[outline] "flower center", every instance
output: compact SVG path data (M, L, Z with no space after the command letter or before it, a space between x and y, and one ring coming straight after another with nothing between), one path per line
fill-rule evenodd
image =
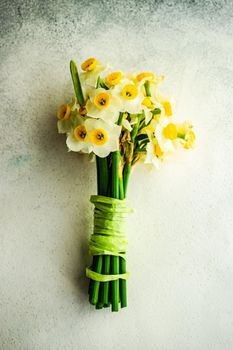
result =
M84 125L81 125L77 126L74 130L74 136L77 141L86 141L87 133L87 131Z
M91 140L95 145L99 146L103 145L108 141L108 137L106 131L104 129L98 128L100 129L96 129L91 132L90 136Z
M177 129L175 124L171 123L169 124L165 127L163 131L164 135L167 139L173 140L177 138Z
M125 99L130 100L136 98L138 94L138 90L137 87L132 84L129 84L125 85L121 93L122 93L122 95Z
M144 79L147 78L145 79L150 80L154 79L154 74L149 72L143 72L141 73L136 76L136 80L139 82Z
M107 84L113 86L118 84L122 78L122 73L120 72L114 72L110 74L105 78Z
M87 71L91 71L95 69L97 64L97 60L94 58L90 58L88 59L82 63L81 67L82 69L83 70L89 72Z
M109 94L105 93L100 93L96 95L94 99L94 103L97 108L102 109L107 108L109 104L110 100L110 98Z
M68 120L70 116L71 112L71 107L67 104L65 104L61 106L60 107L57 112L57 118L60 120Z

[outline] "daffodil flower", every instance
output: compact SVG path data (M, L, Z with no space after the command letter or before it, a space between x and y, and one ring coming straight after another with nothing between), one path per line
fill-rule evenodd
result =
M83 121L70 131L67 138L67 145L69 150L77 152L88 153L94 152L93 153L100 157L106 157L110 153L115 151L119 149L119 140L121 129L121 127L113 123L111 124L107 123L100 119L95 119L89 118Z
M112 87L120 83L122 79L123 75L122 72L118 71L119 72L113 72L106 76L105 79L105 83L106 83L108 87Z
M181 145L185 148L188 149L193 147L195 142L196 138L194 131L192 129L192 125L187 121L186 121L181 124L178 124L177 127L177 136Z
M90 153L92 150L92 145L90 140L89 137L85 123L86 121L82 120L84 119L79 119L78 121L78 125L74 127L69 131L66 142L69 151L79 152L86 153Z
M142 109L144 112L145 118L145 122L147 125L150 121L153 115L152 114L152 109L154 109L154 105L150 97L144 97L144 99L142 101Z
M113 94L118 97L118 109L122 112L127 112L131 114L137 114L141 112L142 108L142 102L144 98L143 94L142 93L134 82L128 79L122 79L121 83L115 86L115 87L112 91Z
M109 67L101 62L95 58L90 58L83 62L80 68L84 71L80 74L80 79L83 91L84 96L86 99L91 86L92 87L95 88L96 86L98 77L107 70L108 70Z
M154 128L154 134L163 152L167 154L173 152L175 149L176 143L175 145L174 139L175 141L176 137L173 138L173 137L168 138L168 131L166 135L166 131L168 127L168 120L165 120L165 119L158 122L157 122L154 120L152 120L152 126L155 125Z
M156 89L159 84L164 80L164 76L162 75L155 75L154 73L148 72L143 72L141 73L136 75L134 72L133 78L136 83L141 86L143 86L147 80L150 84L150 86Z
M107 123L100 119L99 120L90 118L85 121L85 125L90 141L92 145L92 150L96 155L100 157L104 157L108 156L112 152L119 150L119 139L121 131L121 127L113 123L111 124Z
M159 169L161 166L163 153L160 146L156 140L157 139L151 139L149 143L147 144L146 149L146 156L144 162L145 164L149 164L153 166L157 169Z
M99 118L109 122L116 122L119 116L120 108L120 104L118 100L119 100L115 94L112 94L111 90L107 90L100 88L96 89L93 89L89 94L89 98L86 105L87 115L90 117L95 118Z
M157 168L159 168L161 162L166 156L174 151L176 145L175 142L176 138L174 134L174 130L168 130L173 128L170 125L168 128L168 123L164 118L163 122L159 121L152 120L148 126L144 128L141 132L146 132L148 135L150 141L147 145L145 163L149 163L153 164ZM173 136L172 134L173 131Z
M155 98L161 105L164 111L165 116L167 117L171 117L173 114L173 109L172 105L174 105L174 100L172 99L170 99L164 96L156 90L155 94Z
M58 120L57 122L58 132L62 134L69 132L70 129L74 126L79 115L78 110L79 110L79 106L75 98L73 98L70 103L60 106L57 112L57 116Z

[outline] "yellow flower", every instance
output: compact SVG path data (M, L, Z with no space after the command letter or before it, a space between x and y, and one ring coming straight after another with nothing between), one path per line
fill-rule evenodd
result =
M171 123L169 123L163 130L164 136L168 139L173 140L177 138L177 129L175 124Z
M120 113L119 104L119 98L114 95L112 89L110 90L106 90L102 88L96 88L98 89L93 89L89 91L89 98L87 101L86 106L87 114L89 117L102 119L106 121L113 122L113 123L117 121L119 117L119 111Z
M100 146L105 144L108 140L108 136L106 131L104 129L100 128L99 128L91 131L90 135L90 139L94 145Z
M162 106L163 107L165 116L169 117L173 115L173 112L171 103L168 98L162 95L157 91L155 93L155 97L156 99Z
M164 154L157 140L152 136L153 137L149 137L150 141L147 143L146 150L145 164L147 164L153 166L158 169L159 169L163 160L163 154Z
M171 103L167 100L168 101L164 100L166 101L161 101L161 103L164 109L165 115L168 117L172 116L173 113Z
M81 83L84 96L85 100L88 96L88 92L89 94L90 87L95 88L97 83L98 77L101 77L104 71L108 70L108 66L93 58L84 62L83 65L84 72L80 72L80 81ZM94 60L92 62L92 64L90 60ZM91 63L90 64L90 65L87 64Z
M102 92L100 93L99 93L95 96L94 101L94 105L99 109L104 109L108 107L110 102L110 95L107 93Z
M111 86L115 86L116 85L121 81L122 77L122 73L120 72L114 72L110 74L105 78L106 83Z
M104 157L108 156L112 152L119 150L119 139L121 131L121 127L113 123L109 123L99 119L88 118L85 122L86 129L89 136L92 147L92 152L100 157Z
M142 105L147 106L145 107L150 108L154 105L153 104L149 97L145 97L142 102Z
M69 104L65 104L61 106L60 107L57 112L57 118L60 120L68 120L70 117L71 112L71 108Z
M88 72L94 70L96 68L97 62L96 58L90 58L86 60L81 64L81 66L82 70Z
M138 90L136 86L132 84L128 84L124 86L121 92L122 96L127 100L131 100L136 98L138 94Z
M196 139L195 133L191 130L190 130L188 134L186 136L185 141L186 141L184 145L184 148L189 149L193 147L194 145L194 143Z
M143 72L141 73L136 76L136 80L139 82L143 80L144 79L149 80L153 80L154 78L154 74L149 72Z
M86 127L82 124L80 125L78 125L74 130L74 136L77 141L80 141L85 142L87 139L87 132Z
M67 138L66 143L70 151L85 153L89 153L92 152L93 147L89 137L88 132L86 125L86 121L83 120L83 118L79 117L77 123L78 121L78 125L76 124L77 126L72 128L67 134Z
M187 121L186 121L177 126L178 136L179 139L184 148L188 149L193 147L195 142L196 138L194 131L192 129L192 125Z

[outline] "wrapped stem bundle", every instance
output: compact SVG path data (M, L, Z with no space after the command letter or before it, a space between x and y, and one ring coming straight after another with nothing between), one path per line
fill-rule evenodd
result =
M67 135L66 142L69 150L82 153L94 154L96 158L98 195L92 195L90 200L94 205L94 229L90 239L89 248L90 253L93 257L92 265L86 269L86 276L90 278L89 291L89 302L98 309L111 306L112 311L118 311L119 305L123 308L127 306L127 292L126 281L129 275L126 268L126 250L127 244L125 222L127 215L131 211L126 202L126 198L130 173L135 164L139 162L158 168L168 155L181 146L188 149L194 145L195 135L189 122L175 123L170 100L158 93L158 85L165 78L149 72L135 73L124 73L120 71L114 71L94 58L90 58L81 65L83 72L79 74L75 61L70 61L70 70L76 96L70 102L63 105L57 111L58 125L58 131Z

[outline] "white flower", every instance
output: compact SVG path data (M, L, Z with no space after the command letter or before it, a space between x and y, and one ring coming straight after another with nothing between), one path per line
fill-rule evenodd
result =
M93 150L92 144L88 136L86 125L85 126L86 121L80 120L79 121L78 125L74 128L72 128L68 134L66 142L67 146L70 152L71 151L85 153L89 153Z
M72 98L70 103L62 105L58 110L57 112L57 116L58 120L57 122L58 132L62 134L69 132L69 130L77 124L77 119L79 116L79 106L75 98Z
M151 122L152 128L154 124L154 135L156 138L160 146L163 153L169 153L174 151L175 149L173 140L166 138L164 134L164 130L166 126L170 123L168 120L163 119L159 121L161 122L157 122L154 120Z
M79 124L68 134L67 141L67 145L69 150L77 152L88 153L94 152L93 153L100 157L106 157L111 152L117 151L119 148L119 138L121 130L121 127L113 123L111 124L107 123L100 119L94 119L90 118Z
M115 95L112 94L111 90L106 90L102 88L97 88L99 89L92 89L92 90L89 94L89 98L86 105L87 114L89 117L102 119L102 120L114 123L118 120L119 116L120 109L118 108L120 107L118 99Z
M99 120L93 119L87 119L85 124L89 138L92 144L92 150L97 156L101 157L105 157L109 155L109 153L119 150L119 139L121 131L121 127L113 123L111 124L107 123L100 119Z
M170 153L174 151L175 147L175 143L176 135L172 135L173 130L170 126L175 124L170 123L165 119L154 120L154 118L149 125L150 126L145 127L145 131L147 132L149 139L146 150L147 154L146 153L145 164L153 164L157 169L161 166L161 161ZM169 135L171 138L166 138L164 131L169 124Z
M138 88L136 84L131 80L127 79L122 79L121 83L117 85L112 89L113 93L118 99L118 107L121 112L127 112L131 114L137 114L141 113L142 109L142 102L144 98L143 94L142 93Z
M91 88L96 87L98 77L102 75L102 73L109 69L109 66L106 65L94 58L88 58L81 66L82 70L84 70L84 72L80 73L80 80L83 92L84 98L87 98L88 93L90 89Z
M146 156L144 162L145 164L149 164L153 165L156 169L159 169L161 165L162 160L161 159L161 158L156 155L156 153L155 144L151 139L147 145L146 150Z

